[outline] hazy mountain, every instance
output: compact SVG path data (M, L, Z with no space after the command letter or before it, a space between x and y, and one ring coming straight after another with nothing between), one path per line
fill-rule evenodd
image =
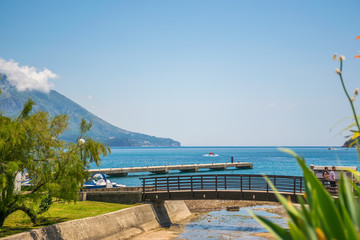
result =
M52 116L59 114L65 114L70 116L69 125L69 130L64 133L61 138L67 141L75 141L79 133L79 125L82 118L88 121L91 120L94 125L88 135L110 146L130 146L149 147L153 146L158 147L175 147L180 146L181 143L168 138L160 138L143 134L127 131L112 125L91 113L76 103L57 92L52 90L49 94L37 91L26 91L20 92L6 80L6 76L3 74L0 83L1 94L0 95L0 111L4 114L10 116L17 116L22 109L24 103L29 97L37 104L34 107L34 111L42 110L47 112Z

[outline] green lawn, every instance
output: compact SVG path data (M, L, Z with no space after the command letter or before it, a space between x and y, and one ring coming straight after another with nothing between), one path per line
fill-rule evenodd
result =
M27 215L20 211L18 211L10 215L5 221L4 225L0 229L0 238L18 233L45 226L66 221L99 215L119 210L130 207L135 205L129 205L112 203L108 203L88 201L80 201L76 203L61 203L55 202L50 208L47 212L41 215L41 223L38 225L33 225Z

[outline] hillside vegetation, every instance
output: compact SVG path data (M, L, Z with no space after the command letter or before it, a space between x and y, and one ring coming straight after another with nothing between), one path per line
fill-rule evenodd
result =
M167 138L163 138L127 131L110 124L88 111L79 105L56 91L52 90L49 94L37 91L24 91L20 92L6 80L6 76L3 75L0 84L0 88L2 92L0 96L0 111L9 116L17 116L20 112L26 100L30 98L35 102L34 111L42 110L48 112L52 116L63 114L70 116L69 125L69 129L60 137L67 141L76 141L76 137L79 136L79 132L78 127L82 118L86 119L88 121L92 121L93 125L89 136L109 146L123 146L146 147L176 147L180 146L180 142Z

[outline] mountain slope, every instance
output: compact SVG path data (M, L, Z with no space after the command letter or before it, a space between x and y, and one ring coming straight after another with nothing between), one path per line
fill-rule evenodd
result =
M0 96L0 112L9 116L17 116L22 109L24 103L29 97L37 104L34 107L34 111L42 110L47 112L52 116L60 114L65 114L70 117L69 124L69 130L64 133L61 138L67 141L75 141L80 132L79 130L79 125L82 118L88 121L91 120L93 125L89 135L97 140L102 142L107 145L112 146L120 146L159 147L176 147L180 146L180 143L168 138L160 138L143 134L131 132L114 126L101 119L74 102L57 92L53 90L48 94L37 91L28 91L18 92L15 87L10 85L3 74L0 84L1 93Z

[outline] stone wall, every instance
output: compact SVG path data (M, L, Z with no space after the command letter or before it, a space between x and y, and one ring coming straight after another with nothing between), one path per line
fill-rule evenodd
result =
M187 206L184 201L180 200L182 201L165 201L164 204L166 211L168 214L171 223L177 223L190 216L191 214Z
M82 201L92 201L105 202L114 203L129 204L133 204L142 202L142 193L139 191L95 191L93 192L80 192L79 195L79 200Z
M93 217L70 221L57 224L10 236L2 239L5 240L32 240L36 239L67 240L95 240L102 239L106 240L121 239L126 239L146 231L160 227L160 222L163 223L170 220L169 224L178 222L191 215L186 205L183 201L168 201L162 204L166 210L165 219L163 215L158 215L153 204L146 204L125 209Z
M107 191L105 192L110 191L142 191L143 188L141 187L116 187L112 188L107 188L91 189L83 189L82 192L102 192Z

